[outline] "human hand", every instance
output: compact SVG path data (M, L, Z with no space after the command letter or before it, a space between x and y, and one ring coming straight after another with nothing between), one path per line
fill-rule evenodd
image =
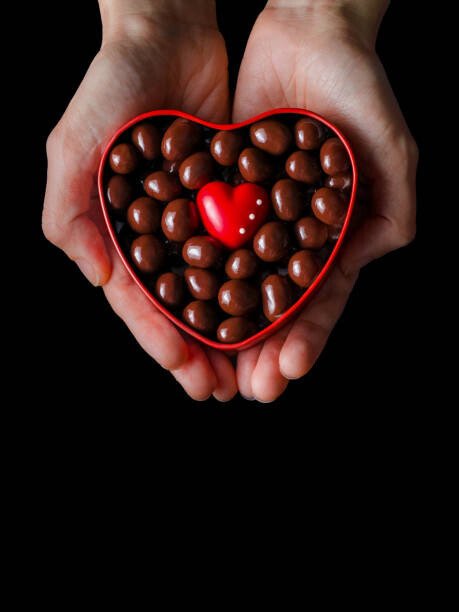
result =
M303 107L323 115L339 126L350 140L355 152L362 182L368 189L369 201L363 212L364 216L350 235L329 278L295 321L259 345L238 354L237 373L238 386L243 396L271 402L284 391L289 380L305 375L313 365L326 344L329 334L342 312L362 266L392 250L407 244L413 239L415 231L415 175L417 160L417 150L374 49L377 30L388 3L384 0L270 0L257 20L249 39L239 74L234 104L233 121L241 121L269 108L282 107Z
M48 177L43 218L43 229L47 238L66 252L92 283L103 287L106 296L114 310L125 322L144 350L174 375L192 398L204 399L213 393L218 400L228 400L237 392L234 368L228 358L220 352L204 349L191 339L183 337L171 322L155 309L134 283L117 256L107 234L101 213L96 182L97 167L104 147L117 128L135 115L157 108L178 108L212 121L219 122L226 120L228 111L227 60L225 45L217 27L213 0L196 0L190 13L184 0L100 0L103 29L102 46L64 115L50 136L47 144L48 160Z

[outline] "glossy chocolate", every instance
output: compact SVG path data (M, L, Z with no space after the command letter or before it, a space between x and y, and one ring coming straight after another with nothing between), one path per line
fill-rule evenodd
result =
M221 252L221 248L217 241L210 237L206 236L194 236L186 241L182 250L182 257L189 265L201 268L208 268L216 266L220 258Z
M307 250L303 250L297 252L291 256L288 266L288 271L290 279L297 285L302 288L308 287L314 279L319 271L320 267L317 259L312 251Z
M285 170L289 177L297 181L311 185L319 182L321 177L321 172L319 164L315 156L311 153L307 151L295 151L286 159Z
M295 221L300 217L305 208L306 200L301 187L296 181L289 179L281 179L274 184L271 193L271 199L274 211L278 218L285 221Z
M164 209L161 221L161 227L164 234L168 239L177 242L184 242L194 234L199 224L199 217L196 205L192 200L181 198L170 201Z
M165 260L165 249L161 241L155 236L150 234L146 234L140 236L133 241L131 245L131 256L135 265L141 272L151 274L157 272L162 266Z
M142 123L133 128L131 139L136 147L140 151L144 158L150 161L159 157L161 153L161 137L158 129L150 123Z
M317 190L312 197L311 206L313 213L319 220L328 225L332 225L339 226L343 224L346 215L347 207L346 202L339 191L324 187Z
M281 260L287 255L289 246L289 238L288 231L284 223L278 222L268 222L259 229L254 238L253 243L253 248L257 256L265 262L276 262Z
M298 149L305 150L309 150L307 151L318 149L321 145L325 137L325 130L322 124L312 118L307 117L303 117L296 122L294 130L295 136L295 142Z
M273 165L267 154L260 150L254 147L252 147L243 149L238 159L238 166L240 173L245 180L249 182L262 182L266 180L271 176L273 169Z
M309 216L311 217L304 217L295 223L295 234L298 244L301 248L318 249L322 248L326 242L328 237L328 227L315 217Z
M292 305L292 289L288 279L278 274L271 274L265 278L261 285L262 304L264 316L271 322L275 321L278 318Z
M123 210L129 205L132 200L134 191L131 184L126 177L119 175L114 175L109 179L106 190L108 202L114 210Z
M200 268L190 267L184 271L184 277L190 294L197 299L208 300L217 297L219 286L218 278L215 273L209 270Z
M209 334L215 331L218 324L217 314L213 305L206 301L196 300L187 305L183 312L183 320L194 329L202 333Z
M257 308L259 301L259 294L256 288L248 282L243 280L229 280L222 285L218 293L218 300L221 309L228 314L234 316L244 316L249 314Z
M175 161L163 160L161 168L162 168L165 172L173 174L172 173L178 174L180 163L179 161Z
M211 156L208 152L201 151L194 153L186 158L180 165L179 172L180 181L184 187L190 190L196 190L201 188L212 179L214 168L214 162Z
M122 143L115 146L111 151L109 161L111 169L118 174L128 174L132 172L137 168L139 159L137 151L133 145L126 143Z
M183 301L184 293L183 278L177 274L172 272L167 272L160 275L157 280L155 286L156 295L162 303L169 307L174 308L180 306Z
M159 229L161 221L162 206L158 201L148 197L139 197L129 207L127 213L127 221L132 230L139 234L147 234L156 232Z
M241 317L230 317L220 324L217 330L217 337L220 342L231 344L237 343L255 334L257 330L255 324L247 318Z
M246 279L252 277L256 272L258 268L258 261L252 250L246 249L238 249L231 254L227 260L225 266L225 274L232 279Z
M253 145L266 152L273 155L283 155L288 149L292 141L292 134L288 126L277 120L271 119L267 119L253 124L250 128L250 138Z
M176 175L161 170L154 172L147 176L144 182L144 188L146 193L152 197L163 202L169 201L178 197L182 191L182 187Z
M346 150L339 138L333 137L325 141L320 150L320 160L322 168L327 175L334 175L345 172L350 169L350 160Z
M352 177L351 173L347 172L343 172L332 176L327 176L324 184L327 187L340 190L349 190L352 186Z
M210 149L211 153L216 162L225 167L235 165L238 160L239 154L242 148L243 140L241 133L237 131L218 131L211 140Z
M173 121L164 134L161 145L162 154L165 159L171 161L178 161L182 160L193 152L200 144L202 137L202 128L197 124L182 118L178 118Z

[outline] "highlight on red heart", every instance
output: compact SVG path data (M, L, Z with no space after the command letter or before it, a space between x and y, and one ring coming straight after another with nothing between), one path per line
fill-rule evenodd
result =
M134 118L116 132L104 151L99 168L98 183L101 206L110 236L125 267L140 289L156 307L178 327L204 344L225 351L243 350L263 340L287 323L313 296L331 269L347 232L356 196L357 170L351 147L339 129L324 118L304 109L274 109L238 124L214 124L175 110L156 110Z

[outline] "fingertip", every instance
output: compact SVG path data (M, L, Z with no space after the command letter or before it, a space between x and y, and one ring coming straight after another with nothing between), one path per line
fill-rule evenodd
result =
M267 384L266 378L262 377L252 376L252 388L255 400L261 403L265 404L274 402L284 392L288 385L288 380L283 377L279 372L277 376L273 379L272 379L270 384Z
M326 340L326 336L324 330L320 327L308 321L298 320L292 329L279 355L279 367L282 374L287 380L295 380L307 374L314 364L323 348Z

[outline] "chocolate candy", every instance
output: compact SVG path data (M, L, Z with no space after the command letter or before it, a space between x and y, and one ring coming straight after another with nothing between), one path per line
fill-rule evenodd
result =
M238 160L239 154L242 148L243 139L240 132L232 131L218 131L211 140L210 149L211 153L216 162L225 167L235 165Z
M177 242L183 242L192 236L196 230L199 224L199 218L196 206L192 200L181 198L172 201L166 206L162 215L161 226L163 232L168 239Z
M322 124L312 118L307 117L303 117L296 122L294 131L295 135L295 142L298 149L305 150L314 150L319 148L322 143L325 136L325 130Z
M220 342L231 344L240 342L248 337L252 336L257 331L254 323L248 319L243 317L230 317L220 324L217 330L217 337Z
M209 270L198 268L190 267L185 269L184 276L190 294L194 297L201 300L209 300L214 298L218 295L219 285L218 279L215 273Z
M312 197L311 205L313 213L319 220L328 225L340 226L343 222L346 214L347 208L346 203L340 193L335 190L324 187L317 190Z
M280 222L268 222L259 229L254 238L253 243L253 248L257 256L265 262L276 262L281 260L287 255L289 244L289 238L286 226Z
M202 333L209 334L216 330L218 323L217 316L214 307L209 302L198 300L196 300L187 305L183 312L184 321L193 328Z
M281 179L274 184L271 193L271 198L274 211L279 218L285 221L294 221L299 218L304 209L305 203L305 199L300 186L296 181L288 179Z
M165 259L165 248L159 239L155 235L147 234L138 237L131 243L131 256L137 268L143 273L152 274L162 267Z
M134 146L126 143L116 145L111 151L110 156L110 166L115 173L122 174L128 174L132 172L137 168L138 162L138 155Z
M207 268L215 266L218 262L221 252L221 248L217 241L212 238L205 236L194 236L186 241L182 250L182 256L186 263L199 268Z
M161 201L166 202L178 197L183 189L176 175L168 173L162 170L161 171L157 171L147 176L144 182L144 189L147 194Z
M232 279L246 279L252 276L256 273L258 267L258 263L257 259L252 251L247 249L238 249L232 253L226 262L225 267L225 271L228 277Z
M270 119L257 122L250 127L250 138L254 146L273 155L283 155L288 149L292 140L292 136L291 132L287 126L279 121Z
M242 280L231 280L224 283L221 287L218 293L218 299L220 307L224 312L234 316L244 316L249 314L257 308L259 301L259 295L256 288L246 281Z
M214 164L211 155L207 152L197 152L187 157L180 165L179 172L180 181L184 187L190 190L194 190L199 189L212 179Z
M133 129L131 138L134 144L142 154L144 158L151 161L159 157L161 152L161 139L159 131L155 126L150 123L143 123L138 125Z
M291 256L288 266L288 271L290 279L298 286L304 288L308 287L313 281L319 270L319 264L313 253L308 250L302 250Z
M249 182L262 182L268 179L272 173L273 169L272 163L268 156L262 151L256 148L245 148L241 153L238 159L238 166L240 173L245 180Z
M350 160L346 150L342 142L337 137L333 137L325 141L320 150L320 160L323 170L329 175L334 175L345 172L350 168Z
M159 276L156 282L155 288L156 294L162 303L169 307L174 308L178 307L183 302L184 292L183 281L182 277L175 273L171 272L166 272Z
M283 315L314 282L330 255L342 229L352 185L353 175L346 149L332 131L318 120L295 113L282 113L233 130L218 130L181 118L165 115L148 118L125 131L111 147L103 172L103 186L112 228L119 238L119 245L138 273L144 285L162 305L198 333L220 342L230 345L249 339ZM215 201L216 227L222 223L221 232L248 234L241 248L230 250L210 235L199 214L196 202L199 190L211 181L222 181L234 187L249 182L259 185L270 197L262 226L258 225L259 190L248 188L242 200ZM248 210L240 209L246 202Z
M110 178L107 187L107 199L114 210L121 210L126 208L132 200L133 190L131 183L123 176L115 175Z
M127 212L127 220L129 225L136 233L143 234L147 234L156 232L159 229L161 220L161 206L159 202L149 197L140 197L131 204Z
M304 217L295 223L295 233L298 243L301 248L319 249L323 247L327 240L328 236L328 229L326 225L314 217Z
M309 152L305 151L295 151L286 159L285 169L289 177L297 181L308 184L315 184L320 180L321 176L320 168L317 160L315 156Z
M291 306L292 300L292 290L290 285L288 279L278 274L271 274L264 279L261 288L263 311L264 315L270 322L274 321L286 311Z
M182 160L193 152L200 143L202 136L202 130L200 126L187 120L182 118L178 118L172 122L164 134L161 145L161 149L164 159L171 161L177 161Z

